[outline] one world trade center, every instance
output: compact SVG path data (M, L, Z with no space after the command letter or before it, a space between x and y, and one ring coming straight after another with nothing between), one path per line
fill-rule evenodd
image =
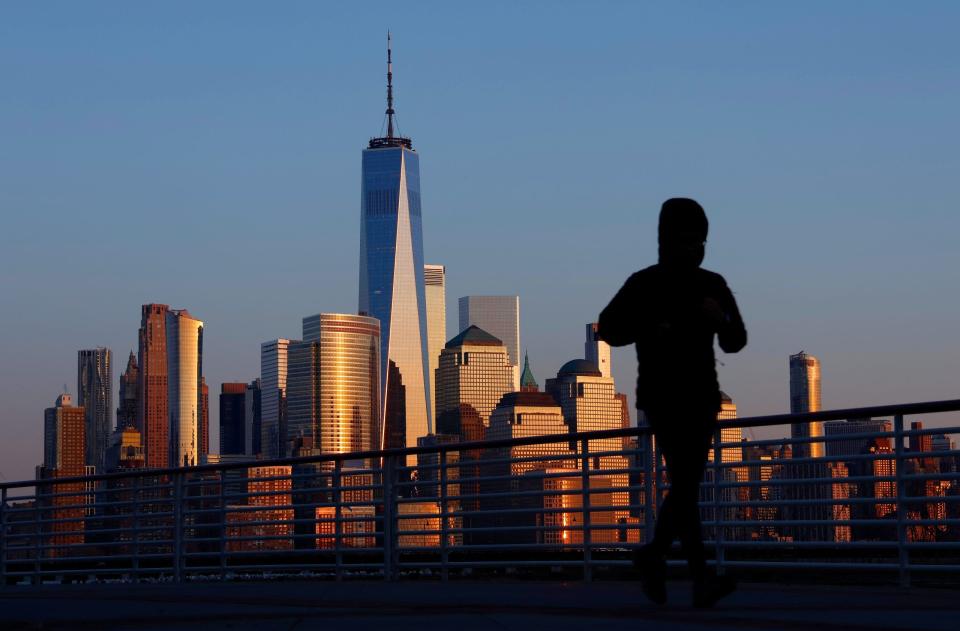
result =
M429 403L431 381L429 371L419 168L419 157L412 147L412 139L394 134L394 120L390 39L388 34L386 136L371 139L362 157L362 213L359 290L359 312L379 319L381 328L381 361L380 372L382 409L380 430L381 446L385 448L416 446L417 438L432 432Z

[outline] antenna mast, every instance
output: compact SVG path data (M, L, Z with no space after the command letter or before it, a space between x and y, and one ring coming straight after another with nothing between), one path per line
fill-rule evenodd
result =
M392 62L391 35L388 29L387 40L387 105L386 114L388 119L387 138L391 140L394 136L393 129L393 118L394 112L393 105L392 82Z

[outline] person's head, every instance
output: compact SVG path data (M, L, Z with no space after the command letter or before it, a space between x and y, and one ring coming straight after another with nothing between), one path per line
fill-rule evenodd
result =
M708 230L708 221L704 210L695 200L687 198L670 198L663 203L659 218L659 263L675 267L694 268L699 266L703 261Z

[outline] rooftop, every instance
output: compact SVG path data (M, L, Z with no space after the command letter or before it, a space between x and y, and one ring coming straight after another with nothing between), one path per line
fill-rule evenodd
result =
M475 325L471 325L459 334L446 343L445 348L454 348L468 344L473 345L504 346L501 340Z

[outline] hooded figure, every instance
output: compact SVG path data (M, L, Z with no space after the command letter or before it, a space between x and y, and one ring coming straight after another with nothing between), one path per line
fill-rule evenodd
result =
M665 558L674 539L679 537L694 580L694 605L708 607L734 589L732 581L708 575L697 503L707 455L716 424L721 395L715 367L714 335L725 352L737 352L746 345L746 331L735 301L722 276L701 268L709 224L703 208L693 199L673 198L663 203L659 220L659 263L632 274L599 317L598 335L612 346L635 344L638 362L636 403L649 423L666 462L671 487L659 511L653 541L639 550L634 560L640 569L645 594L658 605L666 601Z

